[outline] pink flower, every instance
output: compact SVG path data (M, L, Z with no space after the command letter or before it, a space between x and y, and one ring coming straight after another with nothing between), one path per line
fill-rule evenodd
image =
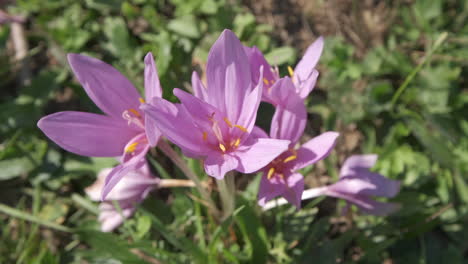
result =
M315 86L319 74L315 67L321 55L323 48L323 38L320 37L308 47L303 57L296 66L294 70L288 66L288 70L296 91L302 99L306 98ZM277 82L280 78L277 66L273 69L267 62L260 50L256 47L244 47L249 59L251 67L252 81L256 84L259 80L264 83L263 98L264 101L277 105L277 100L272 93L277 87ZM263 67L263 78L260 78L260 68Z
M379 174L368 170L373 167L377 160L377 155L369 154L371 155L355 155L348 158L344 163L341 169L339 181L331 185L327 186L310 189L303 192L302 200L312 198L323 195L344 199L349 203L355 205L366 213L376 215L386 215L392 213L400 208L399 204L391 203L387 203L375 201L372 197L380 196L390 198L395 196L400 190L400 181L390 180ZM268 209L286 203L286 201L279 200L267 203L264 208Z
M146 163L137 170L128 172L122 180L118 182L114 188L106 197L99 206L100 213L98 218L101 223L101 229L103 232L107 232L111 231L120 225L127 218L131 217L135 211L137 205L143 201L152 190L156 187L160 180L152 175L147 164ZM98 175L96 182L92 185L85 189L87 195L94 201L101 201L102 194L101 194L104 184L106 178L112 170L110 167L102 170ZM121 211L115 207L114 202L117 202Z
M39 120L38 127L53 141L66 150L83 156L108 157L121 156L122 163L114 168L107 177L103 193L103 199L118 182L130 171L135 170L144 165L145 161L145 156L150 146L155 146L161 134L156 128L152 120L148 120L143 111L138 111L140 103L144 102L131 82L111 66L97 59L77 54L68 54L68 60L73 71L88 95L106 115L71 111L59 112L46 116ZM154 97L162 97L162 92L152 54L148 53L145 58L145 96L148 101Z
M339 134L336 132L326 132L310 140L298 148L296 148L296 144L303 133L306 125L307 113L303 100L295 91L295 87L290 78L287 77L277 80L276 87L272 94L278 102L271 126L270 131L270 138L286 139L291 141L288 150L284 152L278 157L262 169L263 173L259 189L258 200L259 205L264 206L270 200L280 195L300 209L301 196L304 189L304 184L303 175L296 171L317 162L328 156L335 144L337 138ZM265 133L264 137L268 137Z
M221 180L228 171L235 170L245 173L251 173L263 167L288 148L289 141L257 137L254 126L261 97L263 83L259 82L257 86L252 82L249 62L242 45L237 37L230 30L225 30L218 39L211 49L208 58L206 74L208 79L206 88L195 73L192 77L195 96L178 89L174 89L174 94L180 99L181 104L175 105L156 97L153 105L143 105L142 109L158 123L159 128L168 139L180 147L185 154L191 157L203 158L205 171L211 176Z

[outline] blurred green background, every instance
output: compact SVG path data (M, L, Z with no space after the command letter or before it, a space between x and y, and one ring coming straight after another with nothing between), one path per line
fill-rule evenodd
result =
M259 0L255 1L213 0L61 0L18 0L1 2L1 9L11 14L19 14L27 18L26 24L0 25L0 263L387 263L468 263L468 258L468 51L468 2L461 0L396 0L392 1L350 0ZM97 218L97 205L86 198L83 189L93 182L99 169L117 164L114 159L80 157L64 151L48 140L35 125L43 115L65 110L98 111L73 76L66 60L66 53L83 53L103 60L117 68L141 90L143 82L143 57L150 50L155 56L165 98L173 100L172 89L189 87L192 69L202 72L211 45L225 28L232 29L246 45L256 45L285 75L287 65L295 65L307 46L321 35L325 37L324 53L319 63L319 83L308 99L309 120L305 139L329 129L341 132L339 143L330 157L304 172L307 184L312 187L335 182L339 167L345 158L355 153L378 153L379 161L375 171L402 182L402 190L394 200L402 204L401 211L387 217L366 216L354 210L345 215L340 214L345 203L331 198L309 201L300 212L289 206L262 213L255 202L259 176L241 176L235 215L220 223L215 222L201 203L189 197L198 196L195 190L181 189L156 191L116 233L100 233ZM150 159L153 168L160 177L183 178L183 174L156 150ZM259 123L268 124L271 110L265 105ZM189 160L190 164L201 173L198 162Z

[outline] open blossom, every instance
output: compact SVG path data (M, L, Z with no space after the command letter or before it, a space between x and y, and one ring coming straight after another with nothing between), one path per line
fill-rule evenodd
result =
M158 98L154 99L153 105L142 105L142 109L152 118L156 121L164 136L180 147L187 156L199 158L203 158L205 171L211 176L221 180L228 171L235 170L245 173L250 173L258 170L267 164L287 149L290 141L256 137L254 126L261 97L263 82L258 82L257 86L252 82L249 62L242 45L237 37L230 30L225 30L218 39L211 49L208 57L206 74L207 78L206 88L195 73L192 77L192 83L195 96L174 88L174 93L182 103L175 105Z
M289 74L292 79L296 91L302 99L306 98L315 86L319 74L315 67L321 55L323 48L323 38L320 37L308 47L304 55L294 69L288 65L288 70ZM276 106L278 98L275 98L272 92L277 86L277 82L280 78L277 66L274 68L269 65L261 51L256 47L244 47L248 56L252 71L251 73L253 82L258 82L259 80L264 83L263 100ZM260 68L263 67L263 78L260 78Z
M381 175L368 170L373 167L377 160L377 155L370 154L368 155L354 155L348 158L344 163L340 171L340 180L331 185L322 187L314 188L304 191L302 199L308 199L323 195L344 199L349 203L355 205L366 213L376 215L386 215L392 213L400 208L399 204L375 201L372 197L383 197L392 198L399 192L400 186L399 181L388 179ZM270 202L263 208L268 209L286 203L285 199Z
M68 54L68 61L75 75L93 101L106 115L72 111L59 112L43 117L38 123L38 127L53 141L66 150L84 156L107 157L121 156L121 164L115 167L108 175L102 195L104 199L109 192L120 180L127 173L144 165L145 161L145 156L150 146L155 146L161 134L156 128L152 120L149 120L139 108L140 104L145 102L131 82L115 69L109 65L97 59L77 54ZM148 53L145 58L145 96L148 101L154 97L162 97L162 92L152 54Z
M336 132L326 132L308 141L297 149L295 145L304 132L307 116L307 112L302 98L295 91L294 85L290 78L286 77L277 81L276 88L272 93L278 101L271 125L270 132L270 138L286 139L291 141L288 150L284 152L274 160L262 169L263 173L259 189L258 200L259 205L264 206L270 200L280 195L298 208L300 208L301 196L304 189L304 176L296 171L317 162L328 156L332 149L339 134Z
M120 225L127 218L131 217L135 211L137 205L143 201L152 190L156 187L160 180L152 175L146 162L143 166L134 171L129 171L122 180L117 183L117 184L101 203L99 206L99 220L101 224L101 229L103 232L107 232L111 231ZM104 184L106 178L112 170L110 167L102 170L98 175L97 179L94 184L85 189L87 195L94 201L101 201L101 194ZM116 208L115 203L116 202L120 208Z

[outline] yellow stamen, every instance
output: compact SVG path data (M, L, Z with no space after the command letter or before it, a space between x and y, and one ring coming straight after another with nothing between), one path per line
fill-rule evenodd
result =
M240 138L239 138L235 141L234 146L237 147L238 147L240 143Z
M125 152L129 153L133 153L135 151L136 147L139 143L140 142L135 142L131 144L127 147L126 146Z
M206 141L207 139L207 132L203 131L203 135L201 136L203 136L203 140Z
M268 170L267 179L271 179L275 171L275 169L276 168L272 167Z
M286 159L285 158L283 162L286 163L293 160L297 159L297 155L293 154L295 155L292 155L288 157Z
M238 128L243 132L248 132L248 130L244 127L240 125L235 125L233 126Z
M226 147L222 144L220 142L219 147L224 153L226 151Z
M291 66L289 66L287 67L290 77L292 78L294 74L294 72Z
M269 85L269 81L265 78L263 78L263 80L264 84Z
M285 177L284 174L280 173L278 174L277 174L280 178L284 180Z
M140 103L144 104L145 102L145 100L144 99L140 97L139 99Z
M232 124L227 117L224 117L223 119L230 128L234 127L233 126Z
M141 116L139 112L137 110L130 108L131 109L127 109L135 115L135 116L140 117Z

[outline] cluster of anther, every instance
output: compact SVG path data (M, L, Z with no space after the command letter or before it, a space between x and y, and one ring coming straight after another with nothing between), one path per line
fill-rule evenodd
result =
M216 139L216 144L214 144L214 148L220 150L224 153L229 152L236 149L240 144L242 140L242 134L248 132L246 128L240 125L234 124L226 117L222 118L227 127L227 129L230 131L224 136L218 120L214 118L215 113L213 113L207 118L212 122L211 131ZM204 131L203 130L202 135L203 141L208 141L208 132ZM237 133L231 133L233 129L237 129L241 131L241 134ZM237 136L232 137L236 134Z
M296 159L297 159L297 151L294 149L289 149L289 150L280 155L280 156L271 162L268 171L267 175L267 179L271 179L275 176L284 179L286 173L290 168L289 164L288 163Z

